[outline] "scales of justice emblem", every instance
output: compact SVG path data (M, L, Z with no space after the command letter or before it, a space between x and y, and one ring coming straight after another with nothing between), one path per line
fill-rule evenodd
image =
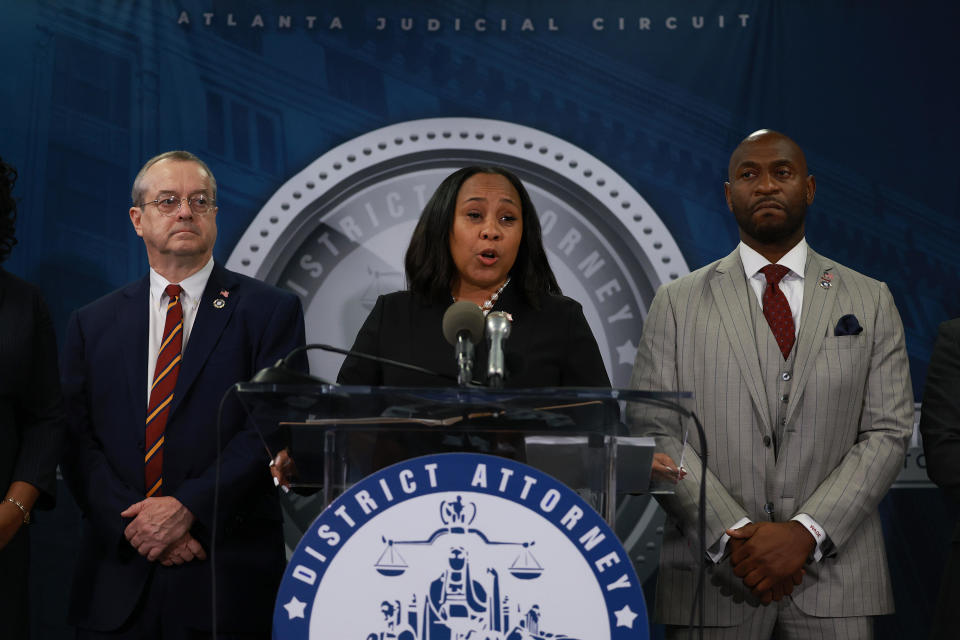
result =
M274 639L297 640L641 640L647 636L647 620L641 585L627 552L602 517L575 492L551 476L521 462L478 453L446 453L423 456L400 462L367 476L341 494L308 527L292 555L279 588L274 611Z
M573 640L572 636L545 630L539 604L512 599L500 578L502 570L517 580L530 581L541 577L544 569L533 554L534 541L491 540L482 530L473 526L478 511L476 503L464 501L462 494L451 500L440 500L439 519L443 524L422 540L397 540L381 537L386 546L375 565L377 573L389 577L403 576L410 567L400 550L415 547L432 547L436 553L446 553L446 567L425 587L420 602L415 592L407 602L383 600L379 608L384 617L382 628L366 636L366 640ZM477 547L515 549L514 560L504 567L482 566L471 560L471 549Z

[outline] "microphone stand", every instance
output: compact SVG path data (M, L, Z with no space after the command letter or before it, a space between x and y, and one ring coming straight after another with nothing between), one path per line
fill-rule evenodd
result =
M457 334L456 351L456 359L458 372L457 377L458 386L462 387L471 386L473 377L474 347L468 331L462 331Z
M319 343L314 343L297 347L286 356L271 367L265 368L256 374L250 381L256 383L276 383L327 384L324 380L305 374L290 367L291 361L297 356L307 351L316 349L373 361L386 365L430 375L453 381L454 377L444 373L438 372L419 366L356 351L334 347L330 345ZM472 344L467 341L472 351ZM472 361L472 352L470 356Z

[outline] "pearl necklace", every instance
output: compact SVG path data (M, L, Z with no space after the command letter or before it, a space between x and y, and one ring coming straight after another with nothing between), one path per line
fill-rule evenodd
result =
M479 306L484 316L488 315L501 294L506 287L510 282L510 277L508 277L504 283L485 301ZM455 297L451 296L454 302L457 301Z

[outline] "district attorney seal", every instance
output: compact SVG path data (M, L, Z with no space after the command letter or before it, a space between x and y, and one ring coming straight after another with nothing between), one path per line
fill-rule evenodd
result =
M581 303L595 335L614 386L627 386L645 313L659 284L689 272L676 243L652 208L627 182L600 161L575 146L542 131L502 121L468 118L440 118L405 122L372 131L330 150L288 181L268 201L240 239L226 266L298 293L304 303L308 341L349 347L378 295L404 288L402 260L411 233L424 204L443 178L457 168L470 164L494 164L508 167L522 178L540 215L545 247L563 292ZM313 351L310 364L313 375L334 380L342 359Z
M622 640L647 637L648 622L641 588L625 550L600 517L574 492L547 475L522 463L481 454L449 453L411 459L374 473L343 494L312 523L294 552L281 584L274 611L274 637L294 640L304 638L427 640L527 640L536 638Z

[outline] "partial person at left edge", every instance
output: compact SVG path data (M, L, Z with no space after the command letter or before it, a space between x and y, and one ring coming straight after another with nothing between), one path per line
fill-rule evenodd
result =
M14 640L28 637L28 579L29 527L34 509L50 509L55 503L56 467L63 435L63 409L58 378L56 342L49 312L36 287L0 268L0 489L4 498L0 505L0 636ZM16 170L0 158L0 265L6 260L16 242L15 227L17 208L12 192L17 176Z
M63 386L68 418L68 452L63 461L64 475L83 513L82 536L68 615L80 638L209 638L215 614L219 638L269 638L274 598L285 563L280 508L264 444L235 395L226 398L218 426L218 408L227 390L304 344L303 312L297 296L223 268L211 258L217 232L217 184L207 164L189 152L171 151L148 160L134 180L129 217L135 231L143 240L151 270L142 278L76 311L69 321L63 356ZM208 557L214 529L216 533L216 608L211 597L211 570ZM217 457L220 461L219 505L214 515Z

